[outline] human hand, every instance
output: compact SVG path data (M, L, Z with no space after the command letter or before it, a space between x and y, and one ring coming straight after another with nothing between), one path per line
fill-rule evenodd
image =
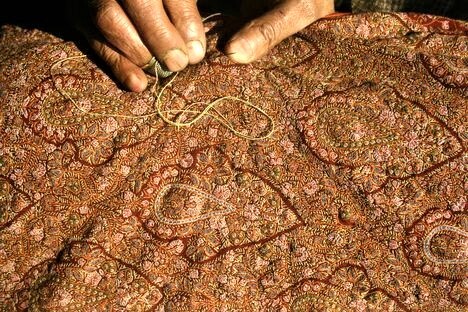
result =
M264 55L272 48L284 39L301 30L316 20L334 12L334 0L260 0L262 1L243 0L243 11L245 12L258 10L259 4L267 5L271 8L263 15L253 20L246 25L231 38L226 46L226 52L233 61L240 63L249 63L260 58Z
M171 71L180 71L190 64L194 64L202 60L205 53L206 41L202 21L196 5L197 0L67 0L69 4L68 12L73 25L85 36L91 46L110 68L117 79L131 91L143 91L147 85L147 79L142 67L148 63L153 55ZM262 3L272 8L260 17L250 22L238 32L226 45L226 52L233 61L240 63L249 63L261 57L282 40L307 26L314 21L334 11L333 0L243 0L243 12L256 12Z
M74 26L81 32L98 55L108 65L115 76L129 90L138 92L144 90L147 85L147 78L142 68L154 56L171 71L179 71L183 69L189 64L193 64L202 60L204 56L206 43L204 29L201 18L196 5L196 0L67 0L69 4L68 9L70 19Z

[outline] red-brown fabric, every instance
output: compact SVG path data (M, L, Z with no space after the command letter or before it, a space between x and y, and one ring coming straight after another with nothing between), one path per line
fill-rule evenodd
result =
M248 66L233 64L216 47L218 26L210 32L207 60L182 72L162 96L166 109L198 108L222 96L235 96L257 105L274 119L275 133L268 139L253 141L238 137L208 115L189 128L176 129L155 116L129 119L112 115L143 115L154 111L154 92L138 94L121 91L107 75L88 59L70 60L59 65L51 78L52 63L81 53L72 42L64 42L48 34L6 26L1 29L0 52L0 311L97 311L462 311L467 306L468 221L466 213L466 161L468 77L467 24L421 15L389 14L367 14L324 19L282 43L263 59ZM238 130L257 138L270 130L271 122L257 111L228 99L216 108ZM82 113L56 89L65 90L87 114Z

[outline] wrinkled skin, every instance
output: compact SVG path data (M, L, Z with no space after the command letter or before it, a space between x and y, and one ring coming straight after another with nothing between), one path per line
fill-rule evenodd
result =
M70 22L83 34L96 53L109 67L115 76L128 90L137 92L145 90L148 82L146 76L141 68L150 60L153 55L171 71L180 71L190 64L198 63L204 58L206 43L204 28L196 0L68 0L68 14ZM240 63L249 63L261 57L282 40L307 26L316 20L334 11L334 1L326 0L246 0L239 3L242 12L249 16L258 16L243 26L226 44L225 51L233 61Z

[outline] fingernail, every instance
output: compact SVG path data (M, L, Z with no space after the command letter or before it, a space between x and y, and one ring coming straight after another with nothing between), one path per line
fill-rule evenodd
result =
M187 43L188 53L189 62L190 64L194 64L200 62L203 58L205 52L203 46L201 42L197 40L192 40Z
M227 47L227 51L226 51L231 59L236 62L241 63L248 63L252 61L253 59L253 48L250 42L245 39L241 38L242 39L233 39L229 42Z
M188 57L182 50L175 48L177 49L172 49L168 51L163 60L165 64L170 71L179 71L186 67L188 63Z

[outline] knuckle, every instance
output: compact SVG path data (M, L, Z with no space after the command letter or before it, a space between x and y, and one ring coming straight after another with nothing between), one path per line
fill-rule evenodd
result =
M274 45L276 41L277 35L278 37L277 29L269 22L258 25L258 30L262 37L267 43L269 47Z
M109 66L115 70L118 70L119 64L119 55L113 52L110 48L103 44L97 47L97 52L101 57Z
M182 30L186 37L191 38L198 38L203 35L203 29L196 20L186 20L186 21L181 27Z
M153 36L159 41L159 45L164 45L164 43L174 42L174 36L170 30L166 26L162 24L163 25L157 25L157 26L153 31Z
M197 7L195 2L182 0L177 0L175 1L165 1L164 4L166 5L165 7L171 17L182 20L187 19L192 19L199 14L198 13Z
M132 1L131 2L131 6L138 9L139 10L145 11L153 8L154 6L154 0L134 0Z
M112 58L111 57L109 53L104 44L100 44L96 47L96 51L98 55L100 55L103 60L108 63L111 63Z
M107 6L102 6L97 9L95 16L95 22L98 27L98 28L103 29L107 28L118 22L120 18L119 15L119 11L112 5L105 5Z
M167 8L168 12L171 17L173 22L177 29L178 29L187 37L191 37L196 38L200 36L203 32L203 27L200 15L199 14L195 2L178 0L178 1L169 2Z
M197 15L196 11L196 7L193 7L189 5L181 7L178 13L179 14L181 19L190 21L195 19Z

